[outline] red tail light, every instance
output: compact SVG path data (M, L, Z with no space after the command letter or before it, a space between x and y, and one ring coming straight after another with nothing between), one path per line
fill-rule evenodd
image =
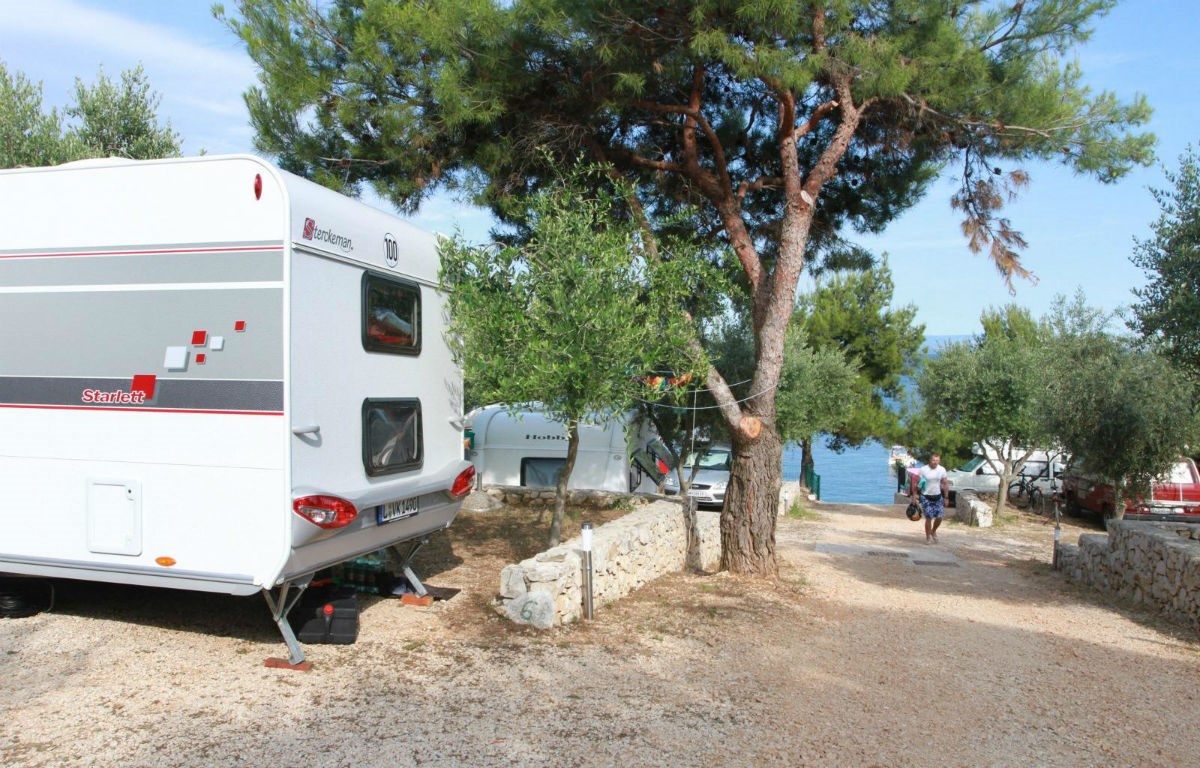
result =
M293 503L293 509L295 513L324 529L334 529L346 526L357 518L358 511L352 503L341 498L321 495L312 495L295 499Z
M448 493L451 497L456 499L466 496L471 490L476 473L474 465L470 465L457 476Z

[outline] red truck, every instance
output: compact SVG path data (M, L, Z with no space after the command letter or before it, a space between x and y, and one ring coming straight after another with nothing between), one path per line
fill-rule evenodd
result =
M1168 474L1153 484L1151 498L1129 498L1126 504L1124 519L1200 522L1200 472L1192 458L1179 457ZM1101 481L1087 471L1082 461L1073 460L1068 466L1063 477L1063 493L1068 514L1077 515L1086 510L1108 520L1114 516L1114 494L1112 485Z

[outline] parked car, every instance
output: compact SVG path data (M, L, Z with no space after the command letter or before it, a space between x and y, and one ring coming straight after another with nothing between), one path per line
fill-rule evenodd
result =
M1200 472L1192 459L1180 456L1167 474L1154 483L1150 499L1132 497L1127 501L1124 515L1125 519L1200 522ZM1077 515L1087 511L1106 519L1114 517L1114 490L1111 484L1102 481L1087 468L1085 461L1078 458L1069 463L1063 479L1063 492L1067 513Z
M949 504L955 504L958 491L966 490L994 494L999 492L1000 477L996 468L1000 466L1000 460L994 459L995 467L982 455L977 454L961 467L947 472L947 481L949 489ZM1064 467L1061 461L1044 451L1034 451L1014 480L1026 477L1048 497L1054 492L1054 479L1063 473Z
M697 469L687 494L696 499L699 507L722 507L733 458L732 448L725 446L712 446L700 452L694 452L685 459L682 468L685 477L691 476L692 470ZM664 492L669 495L679 494L679 482L677 474L673 470L664 479Z
M997 493L999 489L999 476L983 455L976 455L961 467L947 471L947 481L949 492L949 505L955 505L957 498L959 491L968 490L985 493Z

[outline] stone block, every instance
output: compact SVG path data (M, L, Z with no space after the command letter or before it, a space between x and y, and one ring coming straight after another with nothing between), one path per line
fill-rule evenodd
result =
M991 505L979 499L974 493L965 491L958 494L955 510L955 518L967 525L975 527L991 527L993 523L993 509Z
M509 619L518 624L526 624L542 629L548 629L554 626L556 622L556 604L554 596L547 592L538 591L524 594L508 603L505 607L505 613Z
M524 594L528 591L524 576L524 570L518 565L509 565L502 569L500 580L500 597L512 599Z

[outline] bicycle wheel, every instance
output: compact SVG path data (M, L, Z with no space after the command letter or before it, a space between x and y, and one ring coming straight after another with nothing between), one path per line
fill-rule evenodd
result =
M1029 504L1029 489L1022 481L1018 480L1010 484L1008 488L1008 499L1011 504L1021 509L1025 509Z
M1039 487L1033 487L1029 492L1029 507L1040 511L1044 511L1044 493Z

